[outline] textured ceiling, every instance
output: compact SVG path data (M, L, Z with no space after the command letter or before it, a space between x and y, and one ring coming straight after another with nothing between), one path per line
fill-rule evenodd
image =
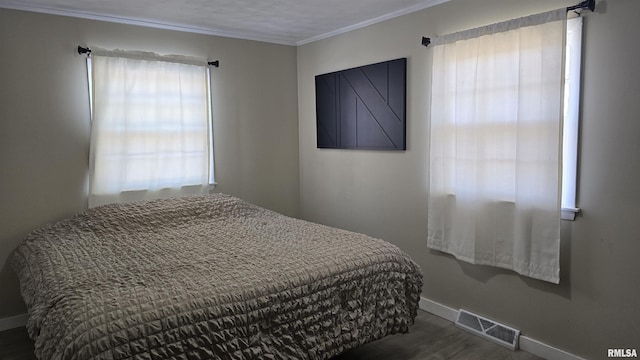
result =
M269 0L263 1L247 0L40 0L0 0L0 7L57 14L141 25L255 40L291 45L299 45L432 6L449 0Z

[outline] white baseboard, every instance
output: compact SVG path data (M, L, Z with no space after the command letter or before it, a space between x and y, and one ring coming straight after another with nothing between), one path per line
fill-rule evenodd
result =
M13 317L0 318L0 331L3 331L11 329L25 326L27 322L28 316L27 314L19 314L21 315L11 316Z
M419 304L419 308L430 313L450 321L455 322L458 316L459 311L436 302L421 296Z
M543 343L534 339L521 335L519 339L519 347L520 349L545 359L564 360L585 360L585 359ZM449 307L426 298L421 297L419 304L420 309L428 312L452 322L456 321L459 311Z
M575 355L543 343L531 338L524 336L520 336L519 341L519 346L521 350L526 351L533 354L545 359L564 360L586 360L582 358Z

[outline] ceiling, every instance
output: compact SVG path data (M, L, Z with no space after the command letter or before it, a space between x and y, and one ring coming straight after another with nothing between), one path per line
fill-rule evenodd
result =
M268 42L289 45L301 45L419 10L445 2L450 0L269 0L263 1L247 0L52 0L0 0L0 8L6 8L47 13L153 27Z

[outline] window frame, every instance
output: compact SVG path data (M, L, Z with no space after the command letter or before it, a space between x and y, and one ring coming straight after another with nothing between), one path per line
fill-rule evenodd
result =
M564 77L563 135L562 164L562 192L561 215L562 220L574 221L581 210L577 205L578 176L580 109L581 86L582 44L582 36L583 18L579 16L567 19L566 50Z

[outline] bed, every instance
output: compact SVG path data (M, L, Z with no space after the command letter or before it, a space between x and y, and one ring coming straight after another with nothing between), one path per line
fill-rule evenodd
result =
M43 359L329 359L348 350L390 334L407 332L416 315L422 283L421 269L395 245L368 236L287 217L228 195L212 194L96 207L30 233L17 248L11 260L11 267L16 271L29 315L27 329L35 344L36 357Z

